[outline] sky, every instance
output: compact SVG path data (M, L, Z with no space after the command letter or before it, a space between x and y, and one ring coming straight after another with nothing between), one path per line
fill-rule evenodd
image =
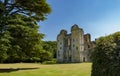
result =
M91 35L91 39L94 40L95 38L99 38L99 37L111 34L115 32L120 31L120 0L47 0L47 2L50 6L52 8L52 12L47 16L46 15L47 19L44 21L39 23L40 28L39 30L40 32L45 34L45 36L43 40L50 41L55 41L58 34L59 34L60 30L65 29L70 33L71 25L72 27L75 23L76 24L81 28L83 28L85 34L88 33L92 34Z

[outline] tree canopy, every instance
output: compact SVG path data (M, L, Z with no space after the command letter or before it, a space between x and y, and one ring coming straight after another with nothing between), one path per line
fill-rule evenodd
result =
M17 13L18 14L24 14L26 16L30 16L34 18L39 21L40 20L44 20L46 15L50 13L51 12L51 8L49 6L46 2L46 0L0 0L0 7L1 5L0 10L0 14L2 14L4 16L9 16L7 15L11 16Z
M41 34L38 30L39 26L38 27L37 22L45 20L47 15L51 12L51 9L49 5L46 1L47 0L0 0L0 48L0 62L14 62L27 61L25 60L32 61L41 61L40 59L42 52L44 53L48 53L44 51L42 47L42 39L44 35L45 34Z

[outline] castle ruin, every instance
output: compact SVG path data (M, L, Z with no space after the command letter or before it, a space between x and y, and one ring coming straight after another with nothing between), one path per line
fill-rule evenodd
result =
M92 45L91 38L90 34L84 34L84 33L83 29L78 27L79 26L75 24L75 26L74 24L71 28L71 33L69 34L68 35L66 30L61 30L57 37L57 62L60 63L64 63L79 62L89 62L91 61L90 56L90 54L92 50Z

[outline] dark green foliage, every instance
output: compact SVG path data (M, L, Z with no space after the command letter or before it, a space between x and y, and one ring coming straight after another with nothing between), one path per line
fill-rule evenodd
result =
M17 13L18 14L22 14L26 16L30 16L34 18L34 19L38 21L46 19L45 18L45 16L51 12L51 8L49 6L46 2L46 0L0 0L0 14L4 15L5 16L9 16L13 15Z
M56 64L56 59L52 59L51 61L45 61L41 64Z
M96 46L93 53L92 54L92 59L93 63L92 68L92 72L91 76L120 76L120 71L119 73L120 69L120 49L119 45L120 46L119 44L120 40L119 42L120 38L119 39L120 35L120 32L116 32L118 33L115 33L111 35L104 37L99 38L96 42Z
M42 53L41 51L40 57L40 61L41 63L45 61L49 61L52 60L52 53L51 53L47 51L43 51Z
M7 31L2 34L0 34L0 62L3 62L6 58L7 60L8 55L7 54L8 49L11 47L10 42L11 37L8 31Z
M21 62L21 61L25 62L29 61L28 62L44 61L45 57L43 59L43 53L45 54L46 58L50 56L48 52L44 51L43 52L42 43L42 39L44 35L38 32L39 25L38 27L37 22L39 21L43 21L47 15L48 14L51 12L51 8L49 6L46 2L46 0L0 0L0 62Z
M53 58L56 58L56 54L57 46L57 42L55 41L44 41L43 44L43 49L51 53L52 53Z
M16 62L16 60L20 60L21 61L27 59L38 57L39 57L40 53L41 50L42 52L42 46L41 48L42 43L41 39L43 38L43 34L38 33L38 26L34 23L31 22L33 21L23 15L15 15L15 17L11 17L13 18L8 21L9 25L7 25L6 29L10 32L10 36L13 38L9 41L11 41L10 46L11 44L11 47L8 52L7 52L9 56L8 55L8 60L6 61L11 62ZM8 61L9 60L11 61Z

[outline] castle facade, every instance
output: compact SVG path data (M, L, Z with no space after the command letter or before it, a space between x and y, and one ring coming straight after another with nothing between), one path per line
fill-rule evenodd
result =
M69 34L68 35L66 30L61 30L57 37L57 62L60 63L64 63L79 62L89 62L91 61L90 56L92 49L92 45L91 38L90 34L84 34L84 33L83 29L78 27L79 26L75 24L75 26L74 24L71 28L71 33Z

